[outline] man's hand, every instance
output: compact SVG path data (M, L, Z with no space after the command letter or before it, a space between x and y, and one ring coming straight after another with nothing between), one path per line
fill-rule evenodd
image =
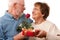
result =
M41 38L46 37L47 32L42 30L35 36Z
M20 40L24 39L25 36L21 34L23 33L21 31L20 33L16 35L12 38L14 38L14 40Z

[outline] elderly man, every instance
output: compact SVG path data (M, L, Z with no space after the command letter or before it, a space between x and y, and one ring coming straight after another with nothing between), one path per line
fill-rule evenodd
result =
M23 12L25 9L24 4L24 0L9 0L9 7L8 11L6 11L5 15L0 18L0 40L21 40L26 36L22 35L22 32L18 33L16 29L21 22L25 19L25 14ZM31 23L33 21L30 19L26 20Z

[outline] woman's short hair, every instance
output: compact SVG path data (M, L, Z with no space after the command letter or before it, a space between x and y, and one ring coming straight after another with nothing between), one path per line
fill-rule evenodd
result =
M45 19L49 16L49 10L50 10L49 6L45 3L40 2L36 2L34 5L34 6L38 5L40 8L41 13L45 16L42 17Z

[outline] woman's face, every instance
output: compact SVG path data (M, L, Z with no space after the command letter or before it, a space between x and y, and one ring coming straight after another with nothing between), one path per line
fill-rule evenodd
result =
M38 18L43 18L41 11L40 12L40 7L38 6L34 6L32 13L32 18L35 20L40 19Z

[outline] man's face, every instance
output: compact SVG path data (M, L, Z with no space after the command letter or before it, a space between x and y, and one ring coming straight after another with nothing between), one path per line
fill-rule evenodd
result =
M21 2L16 4L15 12L16 10L16 15L19 16L22 14L25 9L24 5L24 1L22 0L20 1Z
M41 14L40 7L38 6L34 6L32 13L32 17L35 21L36 20L42 17L42 12Z

